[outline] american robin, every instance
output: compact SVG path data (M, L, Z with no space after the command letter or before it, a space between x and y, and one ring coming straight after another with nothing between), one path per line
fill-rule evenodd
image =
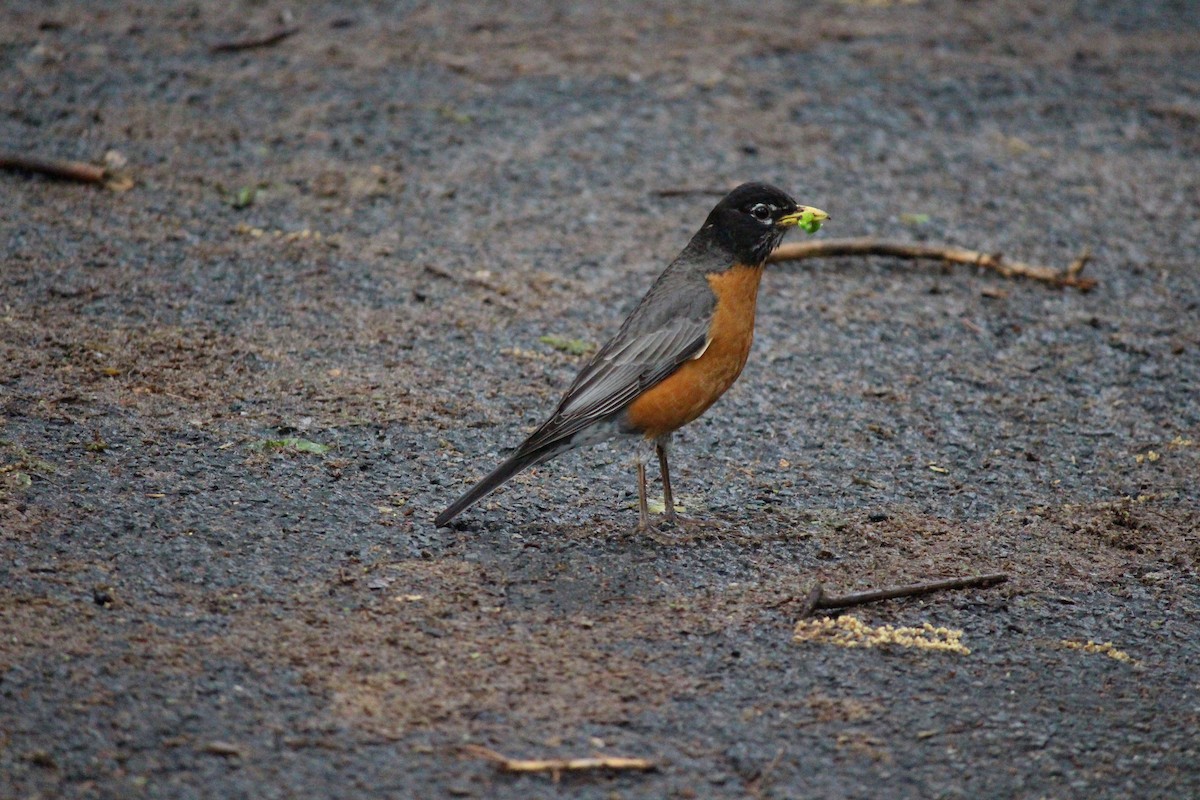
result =
M658 278L616 334L584 366L551 415L506 460L434 519L441 527L521 471L573 449L619 437L638 437L655 445L662 477L666 521L677 523L669 474L668 451L672 432L700 416L734 383L745 365L752 343L757 293L765 262L789 228L803 221L810 229L828 216L817 208L803 207L783 191L763 183L746 183L733 190L716 205L696 235ZM650 529L644 463L639 450L637 465L639 497L639 531Z

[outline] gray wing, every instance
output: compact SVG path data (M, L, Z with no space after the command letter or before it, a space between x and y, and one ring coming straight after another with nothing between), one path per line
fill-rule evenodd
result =
M699 356L706 347L716 299L702 273L685 269L680 259L658 279L616 335L585 365L564 396L554 413L518 450L527 451L566 441L588 426L618 413L646 390L663 380L688 360Z
M709 319L676 319L661 328L625 337L618 336L608 348L597 355L578 376L557 410L556 415L572 416L580 415L596 418L606 416L631 402L637 395L665 378L682 363L702 352L706 344L709 327Z

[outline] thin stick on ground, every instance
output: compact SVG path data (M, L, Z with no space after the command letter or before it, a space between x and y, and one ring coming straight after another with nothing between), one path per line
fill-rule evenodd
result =
M46 159L12 153L0 153L0 169L4 170L28 172L65 180L101 185L105 184L109 176L106 168L88 163L76 161Z
M593 770L623 770L644 771L656 769L658 765L647 759L623 757L606 757L602 756L582 758L562 759L513 759L488 748L476 745L464 747L464 752L476 757L482 758L496 764L501 771L517 773L533 773L544 772L549 773L556 782L562 773Z
M210 47L210 52L215 54L236 52L272 46L279 43L301 31L300 26L287 26L265 35L224 42L215 44Z
M1091 248L1085 247L1078 256L1067 269L1065 274L1072 278L1077 278L1091 258Z
M1094 279L1081 277L1080 273L1090 258L1090 251L1086 250L1065 270L1004 259L1003 255L986 253L953 246L912 243L864 237L860 238L834 239L784 244L777 249L770 260L774 262L794 261L815 258L879 255L905 259L929 259L958 264L971 265L991 270L1005 277L1022 277L1061 287L1071 287L1085 292L1095 287L1098 282Z
M799 618L803 619L809 617L817 610L846 608L898 598L919 596L937 592L973 588L986 588L1008 581L1008 575L1003 573L949 579L862 592L839 596L827 595L819 582L812 587L804 598L800 609ZM781 605L797 598L788 598L774 605Z
M668 187L655 190L651 193L655 196L666 198L694 196L694 195L711 196L724 196L728 191L728 189L709 187Z

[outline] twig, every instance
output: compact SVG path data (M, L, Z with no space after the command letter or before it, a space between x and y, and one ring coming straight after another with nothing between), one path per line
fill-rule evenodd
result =
M747 793L755 798L762 798L766 786L771 774L778 764L785 753L785 748L781 747L773 758L753 779L749 781L746 787Z
M654 190L652 193L654 196L666 198L690 196L694 195L721 196L725 195L729 189L709 188L699 188L673 187Z
M806 595L801 605L799 618L803 619L812 615L816 610L845 608L902 597L913 597L941 591L988 587L1008 581L1008 575L1003 573L950 579L862 592L841 596L826 595L821 584L815 584ZM796 599L789 597L782 601L775 603L776 607Z
M1086 250L1064 272L1050 267L1005 260L1001 254L991 254L952 246L923 244L876 239L872 237L836 239L785 244L777 249L770 260L776 262L840 256L882 255L905 259L934 259L952 263L972 265L991 270L1005 277L1024 277L1063 287L1072 287L1085 292L1095 287L1098 282L1094 279L1081 277L1080 273L1090 258L1090 252Z
M983 333L983 329L979 325L964 317L960 319L961 324L970 331L978 335Z
M204 745L200 748L200 752L227 757L244 757L245 753L243 748L237 744L221 741L213 741Z
M54 160L29 157L11 153L0 153L0 169L35 173L64 180L103 185L108 180L108 172L106 168L79 161Z
M562 772L604 769L613 770L652 770L658 768L655 763L647 759L622 757L599 757L564 759L512 759L488 748L471 744L463 749L469 754L487 760L497 765L502 771L520 773L549 772L554 780L558 780Z
M1077 258L1068 267L1066 271L1067 276L1073 278L1077 277L1082 271L1086 265L1091 259L1091 253L1090 248L1085 247Z
M246 50L272 46L300 32L300 26L287 26L265 35L224 42L215 44L210 47L210 52L215 54L220 53L238 52Z
M436 265L428 263L424 265L424 270L430 274L450 281L457 282L456 276L450 272Z

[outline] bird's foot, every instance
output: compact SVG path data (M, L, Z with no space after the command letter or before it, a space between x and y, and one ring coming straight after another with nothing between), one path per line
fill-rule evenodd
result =
M661 525L675 531L679 532L704 524L699 520L678 514L674 509L668 509L661 517Z
M644 536L662 544L677 544L689 539L693 530L704 526L703 522L674 513L669 513L661 515L656 524L651 524L648 519L640 520L633 532L636 535Z
M680 538L675 530L667 531L655 525L639 523L634 529L632 533L635 536L648 538L660 544L667 545L679 543Z

